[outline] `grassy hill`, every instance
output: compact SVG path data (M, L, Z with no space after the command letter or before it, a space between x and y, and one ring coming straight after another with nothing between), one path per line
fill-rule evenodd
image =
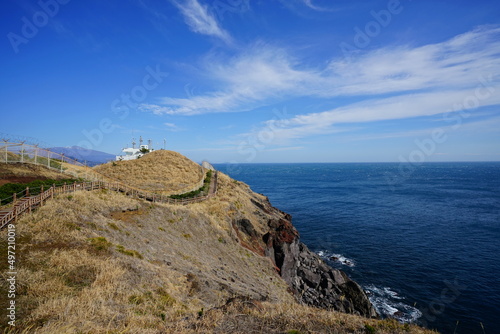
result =
M94 167L95 171L109 178L128 184L129 186L145 190L168 193L182 191L196 186L203 177L202 167L187 158L176 152L165 150L159 150L146 154L141 158L136 160L111 162Z
M418 327L400 324L392 320L377 320L300 305L276 270L274 263L260 250L261 240L255 237L269 230L268 221L282 218L284 213L265 207L266 197L252 192L248 186L220 173L218 195L204 202L186 206L152 203L104 190L59 195L34 212L24 216L16 223L17 239L16 243L18 292L16 300L18 306L16 327L7 329L6 333L312 333L431 333ZM200 177L199 169L187 159L173 152L156 152L136 161L100 167L106 171L121 168L128 173L121 179L124 183L134 181L143 186L159 178L165 164L177 165L178 181L185 172L194 181ZM6 229L0 232L2 258L6 258ZM3 297L0 301L1 315L0 326L6 327L5 301ZM235 223L244 219L252 225L245 225L248 235L237 229ZM6 295L6 286L2 280L0 295ZM136 181L135 174L140 171L144 179ZM0 272L6 272L5 261L0 264ZM188 166L180 166L184 160Z

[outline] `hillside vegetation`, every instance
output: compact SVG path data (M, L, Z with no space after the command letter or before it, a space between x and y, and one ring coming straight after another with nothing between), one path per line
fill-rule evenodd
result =
M1 299L1 325L10 333L281 333L433 333L415 326L403 325L391 320L379 320L325 310L298 304L288 285L279 275L273 262L262 253L261 241L254 237L269 231L268 221L282 217L284 213L263 207L267 197L252 192L248 186L219 172L219 184L217 196L200 203L185 206L151 203L106 190L84 191L58 196L39 209L22 217L16 224L17 238L17 265L18 293L16 300L18 306L16 328L6 327L5 300ZM0 232L2 257L6 258L6 229ZM0 294L7 295L3 279ZM1 262L0 272L6 272L5 262ZM236 226L244 221L244 231ZM154 178L142 170L145 178Z
M139 189L150 191L169 193L187 190L196 186L203 177L202 167L187 158L176 152L165 150L159 150L147 154L136 160L111 162L94 167L95 171L109 178Z
M9 183L27 183L38 180L44 180L51 179L55 180L70 179L72 176L59 172L55 170L46 168L43 166L31 164L13 163L6 164L4 163L0 163L0 186Z

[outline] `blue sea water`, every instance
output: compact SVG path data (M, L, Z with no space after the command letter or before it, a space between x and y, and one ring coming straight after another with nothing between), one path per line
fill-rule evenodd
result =
M236 179L249 184L254 191L267 195L273 205L293 215L293 223L300 233L302 241L334 267L344 270L366 290L381 315L394 317L403 322L414 322L444 333L500 333L500 163L492 162L476 163L426 163L419 166L402 165L397 163L276 164L216 165L218 169Z

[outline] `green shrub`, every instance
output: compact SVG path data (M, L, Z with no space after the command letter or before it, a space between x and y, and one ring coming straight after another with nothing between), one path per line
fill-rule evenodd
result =
M108 223L108 225L111 229L115 230L120 231L122 230L114 223Z
M132 304L138 305L143 303L144 301L144 300L141 296L133 295L128 298L129 303Z
M97 250L101 251L104 250L108 250L109 248L112 244L110 242L109 243L105 237L94 237L96 238L92 238L88 239L93 247Z
M116 250L121 253L129 256L136 257L140 259L144 258L143 257L140 253L134 250L125 249L124 246L120 245L116 245Z
M14 199L10 198L14 193L19 193L24 191L28 186L29 188L30 195L38 195L41 191L41 187L43 186L45 190L49 189L52 185L61 186L65 184L72 184L75 182L82 182L82 180L67 179L59 180L48 179L46 180L37 180L27 183L8 183L0 186L0 197L2 205L10 203Z
M368 334L372 334L376 333L376 329L372 326L368 324L365 324L365 332Z
M200 194L207 194L210 186L212 174L213 173L210 169L207 173L202 186L198 189L187 193L175 195L171 195L170 198L175 199L181 199L192 198L196 197Z

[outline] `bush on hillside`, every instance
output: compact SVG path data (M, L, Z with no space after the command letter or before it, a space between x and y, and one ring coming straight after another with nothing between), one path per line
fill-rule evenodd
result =
M175 199L182 199L198 197L199 194L205 195L208 193L211 181L212 173L210 169L207 173L202 186L198 189L187 193L175 195L171 195L170 198Z
M67 179L59 180L48 179L46 180L37 180L27 183L8 183L4 185L0 186L0 199L2 205L10 203L13 199L12 197L13 193L19 193L24 191L29 186L30 195L38 195L41 191L41 187L43 186L45 190L49 189L52 185L60 186L66 184L64 183L71 184L75 182L82 182L82 180Z

